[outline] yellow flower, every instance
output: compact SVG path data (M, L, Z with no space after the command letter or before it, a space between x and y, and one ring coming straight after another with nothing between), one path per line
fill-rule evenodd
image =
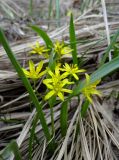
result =
M47 100L53 96L53 95L58 96L63 102L64 100L64 92L71 93L72 93L72 90L70 90L63 87L66 85L73 84L73 82L69 82L67 78L66 79L66 75L60 75L59 66L56 66L55 71L55 73L54 73L50 70L49 69L48 73L51 77L47 79L43 80L43 82L47 87L47 88L51 90L46 94L45 99L46 100Z
M68 77L68 75L72 75L77 81L79 78L77 75L77 73L85 72L85 70L84 69L80 69L79 71L77 64L73 65L73 64L70 65L66 63L65 64L62 69L61 67L60 69L61 71L65 71L65 73Z
M43 61L40 62L36 68L32 60L30 60L29 63L29 71L25 70L27 69L22 68L23 71L27 78L32 78L30 79L36 80L43 76L46 72L46 70L41 72L41 70L43 66Z
M47 52L51 51L50 50L46 48L45 47L44 45L40 45L39 42L35 42L37 43L33 46L32 47L32 51L29 52L32 54L38 54L44 56L45 58L49 58L49 56Z
M84 95L89 101L90 103L94 102L92 100L92 95L96 95L101 96L101 92L96 89L96 86L99 84L101 80L98 80L94 82L91 84L90 81L90 76L87 74L85 74L86 78L86 82L85 86L82 90L82 92Z
M66 54L68 54L72 52L72 49L70 47L66 46L65 46L64 42L62 42L56 41L54 45L54 52L59 56L57 57L62 58L60 57Z

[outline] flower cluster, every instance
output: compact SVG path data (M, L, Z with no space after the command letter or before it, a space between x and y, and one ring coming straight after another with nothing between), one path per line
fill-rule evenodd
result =
M74 84L74 81L78 81L80 73L82 73L87 71L83 69L79 69L77 64L72 64L64 63L66 64L59 63L59 61L63 55L72 53L72 49L64 44L64 42L55 41L52 51L54 51L55 58L53 59L57 62L56 63L55 67L52 71L51 68L47 67L44 70L43 63L45 62L41 61L39 62L37 66L36 67L32 60L29 61L29 70L27 70L23 68L23 71L27 78L29 78L35 81L42 77L44 74L46 78L43 80L43 84L47 87L47 91L45 96L44 99L47 100L51 98L52 96L59 97L60 100L64 101L64 99L65 93L69 93L69 94L73 92L69 87L71 88L70 85ZM85 73L86 79L85 84L81 92L87 98L90 103L92 103L92 95L96 95L101 96L101 94L96 88L96 87L100 82L100 80L93 83L90 82L90 76L86 73ZM32 51L29 53L34 54L38 54L43 56L47 59L50 55L50 49L46 48L44 45L40 45L39 42L36 42L35 46L32 47ZM57 60L58 58L58 62Z
M70 54L72 51L72 49L70 47L66 46L64 42L61 42L57 41L54 43L54 47L52 48L54 51L54 52L59 59L64 55L66 54ZM48 59L49 57L49 55L50 49L46 48L46 46L42 45L41 46L39 42L35 42L37 43L33 46L31 46L32 50L28 53L33 54L38 54L42 56L43 56L43 57Z

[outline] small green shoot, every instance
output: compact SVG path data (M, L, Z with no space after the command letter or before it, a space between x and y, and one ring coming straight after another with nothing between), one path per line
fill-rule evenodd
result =
M13 153L15 157L15 160L22 160L21 154L20 154L18 146L15 140L13 140L12 142L11 140L11 144L10 142L7 147L2 151L1 150L0 154L3 159L4 160L8 159L8 158L13 155L10 153Z
M64 137L66 134L68 126L68 101L64 101L61 106L60 119L60 124L62 137Z
M71 13L70 22L69 32L70 34L70 46L71 44L72 53L73 63L78 65L78 60L77 53L76 40L75 29L73 20L73 16Z

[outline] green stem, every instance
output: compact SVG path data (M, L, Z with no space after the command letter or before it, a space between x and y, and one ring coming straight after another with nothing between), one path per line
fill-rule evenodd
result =
M11 155L11 151L14 155L15 156L15 160L22 160L22 158L18 145L15 140L13 140L6 146L8 147L4 147L6 148L0 153L1 154L0 157L4 158L2 159L4 160L9 159Z
M81 117L84 118L85 116L90 103L88 102L90 101L86 100L85 101L82 107L81 112Z
M51 115L51 119L52 133L52 138L55 134L55 130L54 119L54 113L53 108L56 101L56 97L54 96L49 100L50 110Z
M29 145L29 160L32 160L32 145L34 140L35 130L39 117L39 114L38 111L33 121L33 125L30 132Z
M51 119L52 132L52 138L55 134L55 130L54 121L54 113L53 108L54 107L50 106Z

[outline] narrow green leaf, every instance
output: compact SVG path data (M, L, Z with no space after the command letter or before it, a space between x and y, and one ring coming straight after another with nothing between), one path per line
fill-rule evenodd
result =
M119 35L119 29L116 33L116 35L115 33L112 39L111 43L106 50L104 55L101 61L100 66L102 66L105 62L107 58L109 53L114 46Z
M72 52L73 63L76 64L78 64L77 51L76 42L75 29L73 21L73 16L71 13L70 22L69 32L70 34L70 44L73 51Z
M91 79L90 83L96 82L95 81L100 79L107 75L113 71L119 68L119 56L116 58L115 58L111 61L105 64L98 69L93 73L91 75ZM81 91L82 89L85 85L85 80L81 82L79 82L78 87L77 85L75 89L74 87L73 94L72 92L71 97L75 95L78 95Z
M53 45L52 41L45 31L44 31L40 28L39 27L34 25L35 26L29 26L41 37L42 37L48 48L54 47L53 46Z
M59 0L56 0L56 14L57 26L58 28L60 25L60 5Z
M89 106L89 102L90 101L86 100L85 101L81 108L81 116L82 118L85 117L87 110Z
M56 59L54 57L54 52L52 50L49 58L49 60L48 67L53 71L54 71L56 63Z
M64 101L61 106L60 120L61 133L63 137L66 135L68 124L67 125L68 121L67 123L68 119L68 101Z
M22 160L22 158L17 144L15 140L12 141L12 142L8 144L8 146L1 152L3 153L0 153L2 158L5 160L9 158L11 155L11 153L14 153L15 159L16 160Z
M0 41L2 44L8 56L11 61L12 65L13 65L22 81L28 92L30 96L30 97L34 104L36 108L38 113L39 113L39 117L44 133L47 140L48 141L52 140L51 139L51 137L48 126L46 122L46 120L44 114L42 110L42 106L39 102L38 99L35 94L31 86L30 82L29 82L21 68L21 67L19 63L16 59L13 52L12 51L3 32L1 28L0 29Z
M52 0L49 1L49 5L48 16L48 20L50 20L52 11L53 4L52 6Z
M35 129L37 125L37 123L39 119L39 114L38 111L33 121L33 123L32 127L30 131L29 145L29 160L32 160L32 148L34 140L35 133Z

